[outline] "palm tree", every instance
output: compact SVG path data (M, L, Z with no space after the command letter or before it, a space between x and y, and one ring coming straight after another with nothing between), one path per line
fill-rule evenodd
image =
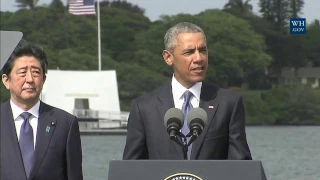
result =
M22 8L28 8L32 10L35 9L36 6L39 1L40 0L16 0L17 4L18 4L17 7Z
M252 13L253 6L250 3L249 5L250 0L246 0L244 3L242 0L229 0L227 4L225 4L224 9L232 14L236 15L245 16L251 15Z

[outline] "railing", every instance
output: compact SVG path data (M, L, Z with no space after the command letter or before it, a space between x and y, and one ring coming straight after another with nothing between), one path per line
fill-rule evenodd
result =
M121 112L107 111L102 111L83 109L74 109L73 111L73 115L77 116L79 118L93 119L106 120L115 120L126 121L128 120L129 112L119 111Z

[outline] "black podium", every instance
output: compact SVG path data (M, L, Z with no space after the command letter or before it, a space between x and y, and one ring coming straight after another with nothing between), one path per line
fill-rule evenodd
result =
M261 161L251 160L131 160L123 161L119 160L115 160L110 162L109 167L109 173L108 180L181 180L250 180L266 180L266 178L263 167Z

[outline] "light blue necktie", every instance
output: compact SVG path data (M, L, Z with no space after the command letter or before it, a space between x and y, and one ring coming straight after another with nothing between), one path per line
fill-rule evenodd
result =
M31 114L27 112L23 112L20 116L24 119L24 121L21 127L20 131L20 135L19 142L21 153L23 160L25 170L27 177L28 178L29 178L33 164L34 145L33 138L33 130L31 125L30 124L29 120L28 120L31 115Z
M188 90L186 91L185 92L183 96L184 98L184 104L183 102L182 110L184 114L184 124L181 131L182 131L183 134L186 135L190 132L188 125L187 118L188 111L192 108L193 108L191 102L190 103L191 97L194 95ZM189 160L191 156L192 145L191 144L188 148L188 151L187 156ZM189 138L186 139L189 141Z

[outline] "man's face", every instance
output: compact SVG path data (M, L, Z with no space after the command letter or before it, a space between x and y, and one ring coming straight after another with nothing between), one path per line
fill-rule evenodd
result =
M208 54L205 40L202 33L182 33L178 35L176 45L174 48L172 53L166 50L163 52L163 56L166 62L169 66L173 66L175 78L185 87L188 88L192 87L195 83L200 82L204 80L208 64Z
M44 82L46 77L42 69L39 61L35 57L31 56L24 56L17 58L14 62L12 70L9 76L2 74L2 80L4 85L10 92L12 101L18 105L20 104L29 105L33 105L39 100L39 96L43 87Z

